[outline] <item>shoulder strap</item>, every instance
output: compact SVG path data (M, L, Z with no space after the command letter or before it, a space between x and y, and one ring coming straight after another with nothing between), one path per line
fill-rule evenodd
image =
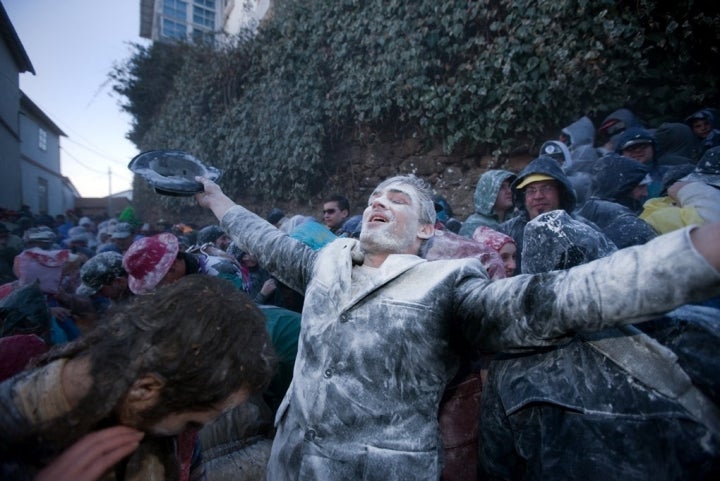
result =
M677 357L671 350L633 326L628 325L615 328L622 335L615 337L603 336L603 333L583 333L582 336L588 344L645 385L678 402L698 421L707 427L715 437L720 436L720 410L708 397L693 384L689 376L677 362Z

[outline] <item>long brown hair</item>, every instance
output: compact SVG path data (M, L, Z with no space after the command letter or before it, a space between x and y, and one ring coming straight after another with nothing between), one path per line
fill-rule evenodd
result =
M83 434L98 422L111 414L136 378L152 372L165 381L158 406L152 412L152 417L160 417L171 412L208 409L241 388L256 392L265 388L273 373L275 358L265 324L265 317L251 299L226 280L202 274L192 274L146 295L138 296L121 309L113 313L95 329L77 341L57 347L40 360L43 364L57 359L89 356L93 381L90 392L66 418L64 428Z

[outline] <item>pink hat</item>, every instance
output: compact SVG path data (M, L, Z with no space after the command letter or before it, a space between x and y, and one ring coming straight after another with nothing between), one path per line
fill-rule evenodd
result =
M505 244L510 243L516 244L513 238L486 226L479 226L473 233L472 238L476 241L491 248L497 252L499 252Z
M123 267L128 274L128 284L131 291L136 294L144 294L152 290L166 275L176 259L179 249L178 237L171 233L161 233L154 236L141 238L133 243L124 255L122 262Z

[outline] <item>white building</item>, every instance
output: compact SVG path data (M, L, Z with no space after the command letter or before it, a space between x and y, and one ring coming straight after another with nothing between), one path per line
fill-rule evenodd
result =
M140 0L140 36L155 41L199 40L213 42L220 33L235 35L244 27L253 27L266 15L271 6L271 0Z

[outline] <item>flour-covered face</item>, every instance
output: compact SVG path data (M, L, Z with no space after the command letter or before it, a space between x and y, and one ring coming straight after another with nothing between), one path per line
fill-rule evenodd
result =
M365 252L370 253L405 254L416 254L422 240L428 238L432 233L432 225L420 223L420 200L413 186L397 182L376 190L370 197L368 206L363 213L363 224L360 236L360 241Z

